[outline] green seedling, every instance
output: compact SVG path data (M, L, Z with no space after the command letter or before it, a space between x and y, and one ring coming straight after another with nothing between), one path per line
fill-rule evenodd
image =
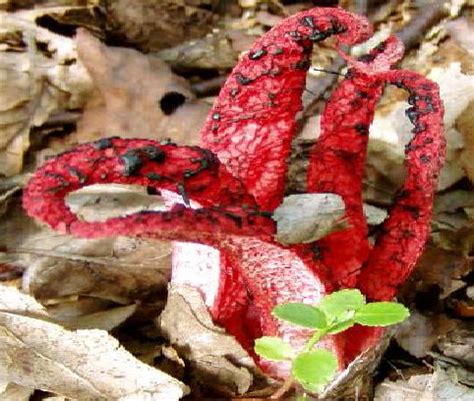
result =
M357 324L368 326L387 326L399 323L406 319L409 315L409 311L404 305L394 302L381 302L367 303L363 294L357 289L346 289L331 294L323 298L319 304L315 305L300 303L289 303L278 305L273 309L272 314L277 318L297 326L313 329L313 334L302 349L297 351L292 348L290 344L278 337L267 336L257 339L255 343L255 352L263 358L274 361L290 360L292 364L290 380L300 383L305 390L314 393L320 392L336 375L338 365L336 357L333 353L324 349L314 348L326 335L333 335L344 331Z

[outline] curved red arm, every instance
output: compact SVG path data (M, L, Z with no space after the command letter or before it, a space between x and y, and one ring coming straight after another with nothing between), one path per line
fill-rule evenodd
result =
M369 251L367 223L363 210L362 183L365 167L369 130L374 117L376 103L382 94L384 83L376 72L389 70L403 56L403 45L398 38L391 36L367 54L356 60L341 52L352 68L333 92L321 116L321 133L310 155L310 161L307 178L307 187L309 192L326 192L338 194L344 200L349 227L331 234L317 242L323 262L331 270L334 281L341 287L355 287L362 264L366 261Z
M24 190L23 204L29 215L45 222L53 228L63 232L88 238L124 235L153 237L215 244L219 237L228 235L259 236L271 240L275 227L271 218L260 213L252 196L248 195L242 183L228 173L215 156L209 151L196 147L161 145L157 141L107 138L92 144L81 145L49 161L39 169ZM89 185L113 183L140 185L152 188L156 191L167 190L181 194L184 204L192 200L202 207L195 210L178 204L169 210L161 212L142 212L127 216L110 219L105 222L82 222L66 205L65 198L70 192Z
M413 269L422 252L430 233L430 224L432 212L433 198L436 188L437 178L445 158L445 140L443 134L443 106L440 98L438 85L414 72L397 70L384 73L382 77L385 81L404 89L409 93L408 101L411 106L406 110L406 114L414 126L413 137L406 147L406 178L403 186L399 191L387 219L363 269L357 286L372 300L390 300L395 296L397 289L406 279Z
M310 59L313 43L323 40L332 35L336 36L338 43L351 45L367 39L372 33L371 27L366 19L338 8L315 8L290 17L275 27L259 39L234 69L223 87L202 131L202 146L213 151L232 173L241 179L250 193L254 195L260 207L265 210L274 210L282 200L290 146L295 132L295 116L301 109L301 97L305 87L306 73L311 64Z

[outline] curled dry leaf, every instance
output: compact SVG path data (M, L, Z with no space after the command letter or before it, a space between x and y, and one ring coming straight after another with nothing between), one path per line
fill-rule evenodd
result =
M135 185L128 185L108 184L102 185L98 184L85 187L72 193L67 197L66 201L70 209L84 220L89 221L104 221L110 218L133 213L145 210L163 210L165 206L162 197L147 194L146 187Z
M407 320L400 324L399 329L395 336L396 340L401 347L412 355L418 358L424 357L438 341L439 337L456 328L457 324L455 320L449 318L442 314L431 316L426 316L414 310Z
M171 248L169 243L142 239L121 237L113 239L86 240L70 236L60 236L49 229L36 224L26 217L18 207L6 214L1 222L0 243L5 252L0 257L2 262L26 269L22 283L24 290L43 301L55 298L83 295L108 300L124 305L140 300L147 302L151 299L160 302L165 299L166 286L170 276L171 260Z
M214 324L207 308L198 290L190 286L180 284L170 285L167 305L157 322L163 332L169 339L172 345L176 347L181 356L190 361L194 371L206 385L212 388L225 389L230 393L243 393L248 390L253 380L251 372L256 370L252 360L236 339Z
M145 52L154 51L180 43L185 40L201 37L212 29L213 14L209 7L210 1L188 1L162 0L158 2L154 0L142 0L138 2L133 0L106 0L101 2L107 19L107 30L115 35L120 35L136 47Z
M116 136L161 139L169 137L181 143L198 143L197 128L203 125L209 106L202 102L195 100L186 80L173 74L167 65L155 57L145 55L133 49L107 47L85 30L79 29L75 40L79 56L93 79L97 92L90 100L78 125L78 141L83 142L108 136Z
M238 59L239 52L233 48L231 40L226 32L219 31L208 35L204 38L185 42L171 48L162 50L156 55L175 69L181 71L194 70L198 69L225 70L232 68Z
M472 191L462 190L454 190L449 192L439 195L435 203L435 212L432 224L433 229L432 234L433 242L440 248L445 250L458 251L460 255L465 257L467 263L469 254L474 242L474 215L470 212L474 207L474 196ZM431 268L441 277L444 273L435 268ZM450 266L455 264L446 264L447 269ZM467 270L464 275L469 273ZM456 257L453 254L451 258ZM448 274L444 277L450 277Z
M470 387L463 384L461 380L457 377L457 373L451 368L446 369L436 366L434 374L415 375L406 380L403 378L393 382L387 379L376 387L374 401L397 401L401 400L408 401L469 401L473 399L474 395L474 390Z
M109 331L118 326L131 316L136 310L136 305L129 305L127 306L117 307L81 316L72 316L65 319L64 318L59 321L56 315L56 320L64 327L71 330L82 329L97 329Z
M30 143L30 129L42 125L53 114L61 111L82 108L92 89L92 83L86 70L77 59L74 42L69 38L55 34L27 20L28 13L20 16L9 14L1 14L2 25L0 29L0 70L0 84L2 91L0 98L0 175L11 176L20 173L23 163L23 156Z
M31 297L21 293L16 289L17 288L0 285L0 310L5 311L13 311L19 314L23 314L45 318L49 317L46 310L42 305L37 302Z
M0 401L29 401L31 396L34 391L34 389L26 387L21 386L14 383L9 383L3 391L0 389ZM0 387L1 387L2 383L0 381Z
M472 55L474 55L474 23L465 17L461 17L447 23L446 28L451 37L457 42L467 51Z
M348 223L345 217L345 208L343 200L340 196L333 194L310 194L292 195L285 197L282 203L274 212L273 219L277 221L277 232L275 238L282 244L288 244L309 243L315 241L340 229L348 228Z
M37 388L76 399L87 400L160 400L167 401L178 400L187 393L187 387L172 377L137 360L112 337L102 330L83 330L69 331L54 323L19 314L17 309L2 309L0 316L0 382L13 383L29 388ZM18 302L34 303L33 299L17 292Z
M0 188L0 216L1 216L6 213L13 197L16 194L21 190L20 186L18 186L14 185L3 190L3 188Z
M464 142L464 148L461 154L461 163L471 183L474 183L474 112L474 99L459 117L457 120L456 125L457 129L462 133Z
M463 365L469 368L474 368L474 325L472 321L458 322L457 330L452 330L440 339L438 343L438 346L443 355L449 358L453 358Z

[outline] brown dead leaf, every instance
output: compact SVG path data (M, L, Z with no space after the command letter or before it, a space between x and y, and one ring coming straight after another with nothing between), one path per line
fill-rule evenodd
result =
M252 360L235 338L225 333L224 329L214 325L201 295L198 290L190 286L184 285L170 284L169 288L167 305L157 322L164 334L178 351L181 357L191 362L195 375L208 386L221 391L226 388L228 393L245 393L252 383L253 378L251 373L255 368Z
M208 35L204 38L185 42L168 49L163 50L157 53L158 57L170 65L174 69L180 71L186 71L199 69L208 70L229 70L235 65L238 59L239 52L234 49L231 41L226 32L220 31Z
M21 190L20 186L15 185L13 186L8 186L6 189L0 188L0 216L1 216L6 213L6 212L11 201L15 194L16 194Z
M468 52L472 55L474 55L474 23L465 17L462 17L446 23L446 28L451 37L457 42Z
M209 107L206 103L195 100L187 81L173 74L165 63L153 56L147 56L132 49L107 47L84 30L78 30L76 41L78 54L91 76L97 89L95 96L91 98L78 125L77 137L79 142L86 142L108 136L160 139L171 138L179 143L196 144L199 140L199 130L206 118Z
M401 347L412 355L418 358L425 357L428 353L437 342L439 337L456 328L458 324L457 320L450 319L446 316L442 314L430 316L426 316L416 311L412 311L409 318L400 324L397 332L395 336L396 341Z
M166 401L179 400L187 391L186 386L170 376L139 361L119 345L118 341L101 330L83 330L69 331L56 324L44 320L22 315L15 309L1 309L0 314L0 382L13 383L29 388L37 388L68 397L84 400L161 400ZM29 304L36 302L32 298L17 292L17 303L24 301Z
M0 401L26 401L30 400L30 396L34 393L34 389L21 386L14 383L9 383L3 391L4 392L0 392Z
M285 245L312 242L321 238L335 231L348 227L348 223L345 219L345 207L341 197L333 194L299 194L285 197L281 205L274 211L273 218L277 223L277 232L275 236L276 240Z
M73 213L77 215L82 219L86 221L104 221L110 218L122 216L146 210L161 210L165 209L164 199L159 196L147 194L146 187L135 185L104 184L96 184L79 189L69 194L66 199L66 203Z
M463 135L464 143L464 148L461 154L461 163L466 172L467 176L474 185L474 101L472 101L465 110L459 117L456 122L456 126L459 131Z
M464 321L458 325L457 330L452 330L440 339L438 346L443 355L455 359L464 366L474 368L474 325L472 321Z
M38 26L33 22L35 13L22 13L20 15L3 13L0 16L2 22L0 30L0 70L0 83L2 90L0 98L0 175L10 176L20 173L23 163L23 155L30 145L30 128L41 126L50 116L56 112L83 107L92 89L92 83L86 70L77 59L74 43L70 38L55 34Z
M178 44L185 40L201 37L211 30L214 15L209 9L213 2L206 0L162 0L158 2L154 0L142 0L138 2L133 0L106 0L101 3L107 19L108 32L115 36L119 35L126 38L127 42L147 53Z
M443 368L437 365L433 374L417 375L410 377L408 380L402 379L392 382L388 379L384 380L381 384L377 386L374 401L455 401L471 401L474 397L474 390L463 383L459 376L459 372L454 371L452 368Z
M91 299L81 299L74 302L61 302L52 307L46 308L25 294L20 294L17 288L4 286L0 286L0 310L7 310L27 316L49 320L53 321L69 329L99 329L109 331L121 324L134 313L136 309L136 305L131 305L106 309L110 305L102 301Z
M439 299L435 299L433 295L429 295L429 300L431 305L436 305L439 301L446 298L455 291L467 285L467 283L461 280L465 276L473 269L468 257L463 256L459 250L451 251L430 245L425 248L425 250L417 265L417 267L410 279L405 285L401 291L401 295L405 303L414 303L416 294L423 293L429 294L434 287L439 293Z
M474 243L474 216L471 212L474 208L474 195L472 191L460 190L454 190L440 195L435 199L434 208L434 215L432 221L432 238L434 243L439 247L446 250L454 250L466 257L468 256Z
M84 329L98 329L106 331L110 331L120 325L131 316L136 310L136 305L129 305L125 306L108 309L85 315L75 316L64 316L64 314L60 320L58 314L53 314L51 309L48 310L49 314L60 324L64 327L71 330Z
M0 246L5 252L0 255L0 262L10 263L27 269L23 277L23 289L44 302L50 299L81 295L90 296L108 300L124 305L132 304L137 300L152 302L162 302L169 279L171 264L171 248L169 243L163 242L123 237L93 240L82 239L56 233L48 228L39 225L26 215L18 206L5 215L0 222L2 228L0 232Z

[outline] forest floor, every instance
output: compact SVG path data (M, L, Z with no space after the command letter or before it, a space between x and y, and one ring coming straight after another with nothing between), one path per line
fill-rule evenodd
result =
M112 136L162 140L168 138L180 144L198 145L200 128L230 71L255 40L286 17L314 6L336 5L338 1L220 0L0 0L0 400L175 400L186 385L192 390L185 400L232 400L268 395L275 389L255 372L248 357L235 340L213 324L202 301L189 294L185 303L178 293L167 294L171 268L171 243L126 237L88 240L60 234L26 216L21 203L22 188L43 161L76 145ZM375 372L359 379L352 392L337 399L392 401L474 400L474 77L474 1L464 0L435 1L415 0L360 1L342 0L338 4L346 10L366 15L376 29L371 47L394 32L403 40L407 51L399 67L421 73L439 84L445 110L444 118L447 154L435 197L431 237L417 266L397 298L411 310L411 317L398 327ZM404 181L404 148L409 138L404 113L407 98L400 90L387 88L379 104L371 127L366 171L363 183L365 203L371 206L369 220L373 233L385 217L397 189ZM346 67L332 47L323 43L315 48L292 154L287 179L287 193L304 193L308 151L319 135L319 116L339 77L319 69L344 73ZM142 188L106 187L70 200L78 213L104 217L153 208L158 200ZM173 320L183 321L179 347L163 333L163 324L173 325ZM364 54L363 44L353 54Z

